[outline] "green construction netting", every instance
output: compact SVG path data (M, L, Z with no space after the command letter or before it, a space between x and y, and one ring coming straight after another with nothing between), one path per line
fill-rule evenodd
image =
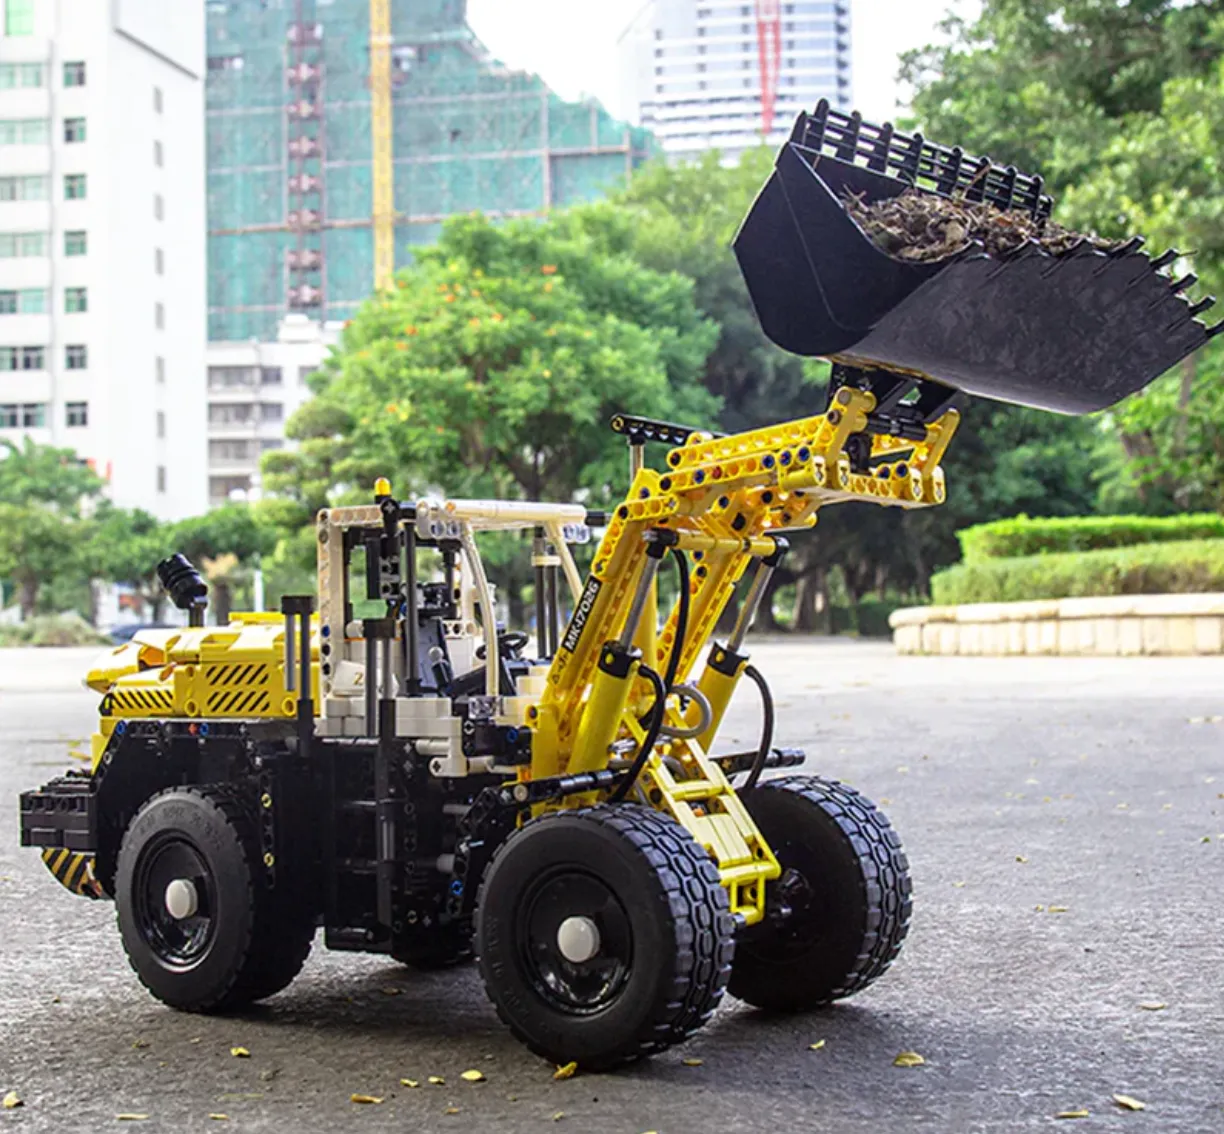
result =
M393 6L393 138L397 265L409 261L411 246L436 240L440 218L456 212L541 213L549 207L597 197L619 182L655 148L649 133L614 120L597 103L565 103L535 75L511 70L490 58L465 25L465 0L395 0ZM240 231L284 223L289 199L287 180L299 167L287 154L288 67L297 56L289 38L298 7L294 0L207 0L208 39L207 116L210 339L270 338L286 308L285 251L297 242L290 232ZM306 164L306 173L322 173L324 217L340 226L324 232L327 307L319 313L325 318L348 318L370 290L372 271L368 0L301 0L302 21L322 28L321 45L304 48L303 59L322 61L322 132L325 160Z

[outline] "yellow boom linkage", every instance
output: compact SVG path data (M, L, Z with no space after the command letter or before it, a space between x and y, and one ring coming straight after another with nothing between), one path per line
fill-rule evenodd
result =
M523 779L603 770L613 751L639 749L651 707L652 685L640 671L668 658L678 631L679 601L658 636L629 623L650 606L636 595L653 595L652 543L661 540L689 555L694 564L689 584L690 611L673 684L693 688L687 679L740 579L754 559L760 571L771 571L780 532L813 526L821 505L859 499L908 509L943 501L946 489L939 463L960 417L950 408L929 425L921 442L876 434L863 472L853 471L845 448L848 437L864 432L876 398L868 391L846 387L838 391L827 413L725 438L696 433L669 454L665 473L639 467L625 502L617 508L595 556L591 575L548 673L546 692L527 713L534 732L531 764ZM648 756L637 783L647 802L675 818L717 861L733 912L750 925L765 916L765 883L779 875L779 865L718 764L706 754L747 659L715 643L685 711L677 698L667 704L662 733L666 739ZM576 806L591 800L578 795L557 806Z

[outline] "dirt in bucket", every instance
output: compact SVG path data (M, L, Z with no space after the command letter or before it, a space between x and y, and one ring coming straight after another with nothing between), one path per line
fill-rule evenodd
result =
M938 260L954 254L971 241L978 241L991 256L1004 256L1032 239L1052 255L1060 255L1085 239L1103 251L1117 245L1093 235L1073 232L1049 219L1041 221L1020 210L1004 210L985 203L975 203L907 190L900 195L868 203L849 190L844 190L841 199L848 212L879 247L899 259L921 262Z

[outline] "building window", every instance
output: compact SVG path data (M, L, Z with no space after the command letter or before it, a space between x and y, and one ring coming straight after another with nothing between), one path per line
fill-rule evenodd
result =
M156 416L156 437L165 439L166 434L166 416L164 411L157 411Z
M162 220L164 216L164 202L161 194L154 194L153 211L156 220Z
M67 200L82 199L86 198L86 174L71 174L64 177L64 198Z
M43 118L28 118L26 119L0 119L0 145L31 145L46 144L49 140L49 131L48 120Z
M45 348L41 346L25 346L20 349L20 369L24 370L39 371L45 369Z
M83 287L65 288L65 313L82 313L88 311L87 289Z
M82 117L66 118L64 122L64 142L69 143L85 142L86 138L86 120Z
M161 356L155 357L155 378L157 383L164 384L165 380L165 359Z
M156 474L157 491L160 493L165 493L167 489L167 475L165 466L158 466Z
M68 87L82 87L86 85L86 63L82 62L64 62L63 67L63 86Z
M45 314L47 309L47 290L42 288L0 290L0 314Z
M34 8L35 0L4 0L5 11L4 32L6 36L16 37L21 36L30 36L34 34Z
M208 389L234 389L253 388L257 383L257 372L253 367L233 366L213 366L208 368Z
M64 253L65 257L84 256L87 252L87 236L85 231L81 230L66 231L64 235Z
M164 252L160 247L155 250L155 272L160 275L164 273Z
M46 200L48 179L45 175L25 175L0 178L0 202L30 200Z
M153 87L153 104L155 112L159 114L163 112L163 97L161 87Z
M155 325L157 329L164 329L165 323L165 312L164 305L160 302L155 303Z
M41 428L46 426L46 403L27 403L21 405L21 427L26 428Z
M0 67L0 89L41 88L44 84L43 68L40 63L2 63Z
M87 368L87 346L83 344L68 344L66 348L66 370L83 370Z
M20 419L20 413L18 405L10 403L0 404L0 429L8 429L17 427Z
M19 258L45 256L47 252L47 234L39 232L31 233L0 233L0 258Z
M260 408L261 412L260 417L262 422L269 423L281 422L283 419L283 405L280 403L262 403Z
M159 167L163 166L164 160L163 146L160 140L155 140L153 144L154 164Z
M71 427L83 427L88 425L88 411L86 402L69 402L65 403L66 415L66 426Z
M282 369L279 367L263 367L260 371L260 384L263 386L278 386L282 384Z

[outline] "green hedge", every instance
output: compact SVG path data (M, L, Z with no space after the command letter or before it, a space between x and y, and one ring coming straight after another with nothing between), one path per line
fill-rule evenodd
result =
M1112 516L1057 518L1030 518L1025 515L970 527L958 533L965 563L970 564L996 559L1059 552L1078 552L1170 541L1224 539L1224 516L1212 513L1168 517Z
M1224 539L1204 539L1142 545L1094 551L1044 554L963 563L932 575L931 586L933 600L936 605L1134 594L1224 592Z

